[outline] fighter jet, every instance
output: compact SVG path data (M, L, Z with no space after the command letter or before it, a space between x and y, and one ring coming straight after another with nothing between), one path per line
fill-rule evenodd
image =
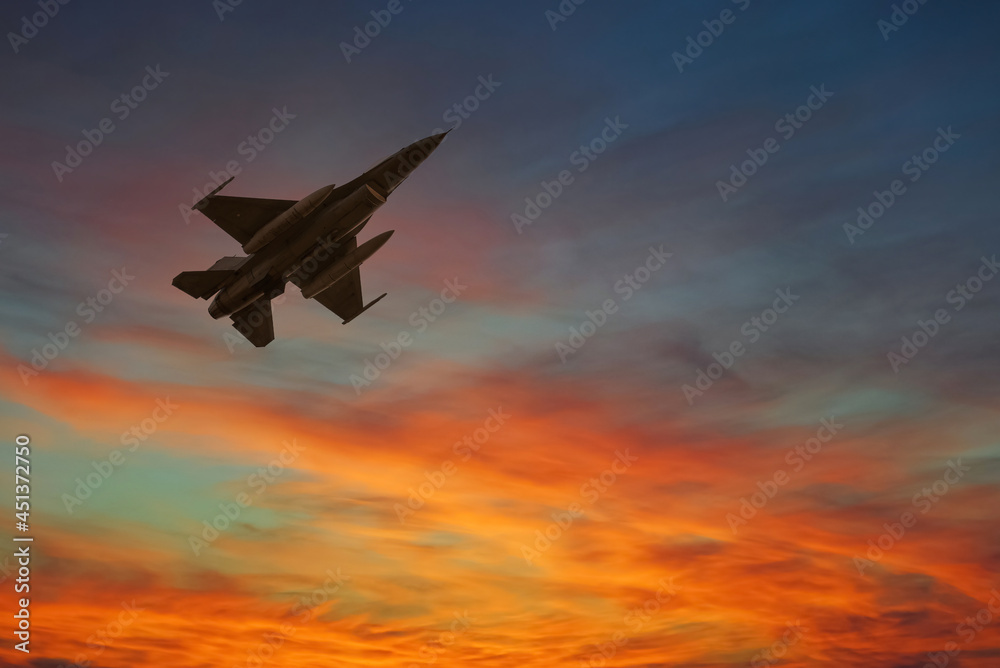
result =
M304 297L314 299L348 323L385 297L385 293L365 305L363 301L359 266L381 248L394 231L384 232L358 246L357 236L398 185L442 143L447 131L415 142L383 160L357 178L339 187L331 184L298 201L224 196L217 193L232 181L232 177L193 206L241 244L246 256L223 257L207 270L181 272L171 283L192 297L206 299L216 296L207 310L214 319L230 316L236 329L255 346L264 347L274 339L271 299L283 293L288 281L299 287Z

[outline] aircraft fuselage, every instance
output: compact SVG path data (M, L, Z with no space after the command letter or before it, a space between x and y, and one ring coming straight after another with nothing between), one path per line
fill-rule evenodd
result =
M217 319L237 313L265 295L273 297L283 293L286 283L293 280L305 290L308 285L314 295L318 290L317 281L338 280L374 253L389 237L385 233L356 248L352 241L391 193L443 140L443 135L437 135L414 143L382 161L359 177L340 187L327 186L302 199L286 212L273 220L244 245L244 250L252 251L231 277L224 282L208 309L211 316Z

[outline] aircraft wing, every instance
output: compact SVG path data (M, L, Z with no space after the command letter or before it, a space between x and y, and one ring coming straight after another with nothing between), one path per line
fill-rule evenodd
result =
M194 208L200 211L242 245L248 242L260 228L298 202L294 200L288 200L210 195L197 203Z
M367 304L363 303L361 290L360 269L356 268L345 277L330 287L314 296L314 299L343 319L342 324L347 324L387 295L384 293Z
M328 309L337 315L346 323L361 313L364 309L360 273L360 268L355 268L345 277L327 289L315 295L314 299Z
M384 294L366 305L363 303L360 268L356 267L345 276L328 288L317 294L312 298L341 318L345 325L387 295ZM357 248L357 240L355 236L348 241L344 242L339 252L345 254ZM289 279L296 285L301 287L301 279L294 275Z

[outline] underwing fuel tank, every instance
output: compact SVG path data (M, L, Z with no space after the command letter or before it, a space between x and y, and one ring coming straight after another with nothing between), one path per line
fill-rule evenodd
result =
M312 193L298 202L265 225L248 241L242 247L244 251L249 254L257 252L282 233L311 214L324 204L326 200L336 187L333 183Z
M359 266L381 248L395 231L389 231L378 235L344 255L328 267L321 270L300 287L304 298L311 298L328 288Z

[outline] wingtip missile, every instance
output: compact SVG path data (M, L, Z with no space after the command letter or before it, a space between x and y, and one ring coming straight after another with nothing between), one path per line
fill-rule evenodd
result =
M387 296L387 293L383 293L383 294L373 300L366 305L357 313L351 317L345 320L343 320L342 324L345 325L349 323L355 319L385 297Z
M220 191L236 177L232 176L213 190L195 204L193 205L192 210L202 210L207 204L209 199Z

